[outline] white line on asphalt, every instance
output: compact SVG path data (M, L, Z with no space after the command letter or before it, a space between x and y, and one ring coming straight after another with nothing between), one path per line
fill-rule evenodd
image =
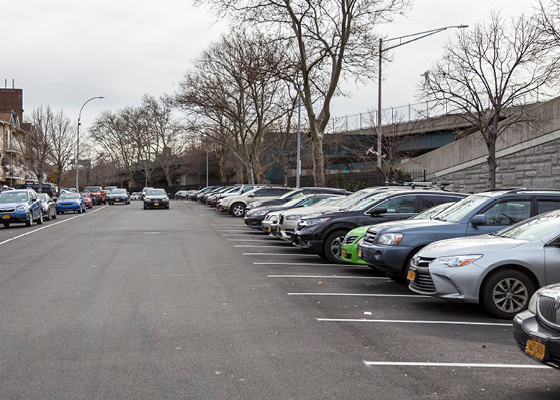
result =
M250 233L254 234L254 232L247 230L227 230L223 229L220 231L225 232L239 232Z
M423 363L419 362L372 362L363 360L363 362L366 366L370 367L377 366L404 366L427 367L456 367L479 368L514 368L537 369L550 369L551 367L543 365L533 364L529 365L517 364L488 364L466 363L433 363L427 362Z
M264 242L262 241L270 242L270 239L227 239L227 241L232 241L249 242Z
M155 274L151 275L137 275L137 277L170 277L187 276L191 276L191 274L164 274L156 275L158 274Z
M308 257L319 257L319 256L315 254L297 253L291 253L293 254L287 253L244 253L242 254L248 256L257 255L276 256L289 256Z
M346 264L338 264L316 263L292 263L270 262L255 262L252 264L257 265L283 265L306 266L321 266L340 267L344 267L349 266L353 268L362 269L369 269L369 267L363 267L358 265Z
M266 246L258 245L236 245L233 247L240 248L283 248L292 250L292 249L291 247L286 247L281 243L276 244L278 245L264 245ZM293 250L298 250L299 252L299 249L293 249Z
M378 277L372 277L350 276L345 276L347 275L339 276L330 276L308 275L267 275L268 278L309 278L332 279L377 279L381 280L390 281L388 278Z
M363 297L391 297L424 298L428 298L431 296L417 295L410 295L388 294L362 294L340 293L287 293L288 295L293 296L340 296Z
M0 242L0 245L4 244L17 239L34 233L51 227L60 224L70 221L76 218L82 217L88 215L90 215L108 206L104 206L102 207L97 209L93 211L91 211L87 214L80 214L72 217L65 220L50 224L36 229L6 240L2 242Z
M231 237L249 236L254 236L255 234L255 233L248 231L244 231L244 232L242 235L241 233L237 234L222 234L222 236ZM271 239L266 239L269 240Z
M502 323L489 323L477 322L455 321L435 321L395 320L382 320L360 319L340 319L316 318L317 321L322 322L363 322L386 323L396 323L419 324L427 324L462 325L491 326L510 327L514 324Z

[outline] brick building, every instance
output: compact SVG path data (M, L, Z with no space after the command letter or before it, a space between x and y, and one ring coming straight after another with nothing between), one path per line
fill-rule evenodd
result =
M27 174L23 161L23 156L25 149L26 136L31 128L31 124L23 123L23 89L11 89L5 88L0 90L0 184L10 186L16 183L25 183Z

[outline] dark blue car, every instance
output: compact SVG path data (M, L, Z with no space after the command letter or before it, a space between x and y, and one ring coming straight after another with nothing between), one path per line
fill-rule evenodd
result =
M43 224L42 204L36 192L31 189L22 189L20 190L14 190L4 191L0 193L0 218L4 227L8 227L13 223L24 223L28 226L32 226L34 220L38 224Z

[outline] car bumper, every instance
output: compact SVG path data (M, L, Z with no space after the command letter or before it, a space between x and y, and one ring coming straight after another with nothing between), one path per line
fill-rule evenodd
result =
M128 200L125 198L116 198L114 199L107 199L107 202L112 203L126 203Z
M264 220L264 217L250 217L248 218L244 218L244 223L248 226L254 229L261 229L261 224Z
M370 265L368 262L361 258L357 256L357 245L353 244L344 244L340 247L342 247L342 260L349 263L364 265Z
M538 362L560 370L560 338L558 332L549 329L539 322L537 316L529 311L525 311L515 316L513 323L513 335L519 348L525 355ZM539 356L532 355L527 353L527 345L528 341L534 341L538 342L544 346L544 353Z
M169 207L169 203L167 202L144 202L144 206L148 208L167 208Z
M373 265L380 270L390 275L400 275L404 268L406 259L410 251L410 247L396 246L385 246L368 244L367 242L362 242L358 247L362 253L361 258L368 263Z
M292 244L297 247L308 250L310 252L318 254L323 252L323 240L314 240L310 237L306 235L301 235L300 232L295 232L292 237Z
M71 205L56 205L56 210L57 212L76 211L80 211L81 209L81 205L79 204L73 204Z
M13 213L0 213L0 222L5 223L18 223L25 222L30 220L30 213L28 212L15 212Z

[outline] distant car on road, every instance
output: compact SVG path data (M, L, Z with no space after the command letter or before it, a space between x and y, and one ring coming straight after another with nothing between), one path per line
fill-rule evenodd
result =
M80 192L80 194L84 199L85 204L87 209L91 209L93 206L93 200L89 193L85 192Z
M175 193L175 199L178 200L185 200L187 197L189 193L189 191L185 190L181 190Z
M141 200L142 196L142 193L140 192L133 192L130 199L133 200Z
M106 200L109 205L120 204L126 204L124 205L130 204L130 196L127 191L126 189L116 188L111 191L107 196Z
M79 213L86 212L86 208L85 204L84 197L77 193L64 193L66 194L61 194L57 201L56 205L56 209L58 214L62 214L70 211Z
M147 190L144 197L143 202L144 209L153 208L162 208L169 209L169 197L164 189L152 189Z
M86 192L91 193L90 197L94 200L94 204L105 204L106 200L106 197L107 193L103 190L101 186L89 186L84 188L85 193Z
M43 219L45 220L56 219L57 215L56 208L56 204L52 198L46 193L38 193L38 196L41 201L42 205Z

